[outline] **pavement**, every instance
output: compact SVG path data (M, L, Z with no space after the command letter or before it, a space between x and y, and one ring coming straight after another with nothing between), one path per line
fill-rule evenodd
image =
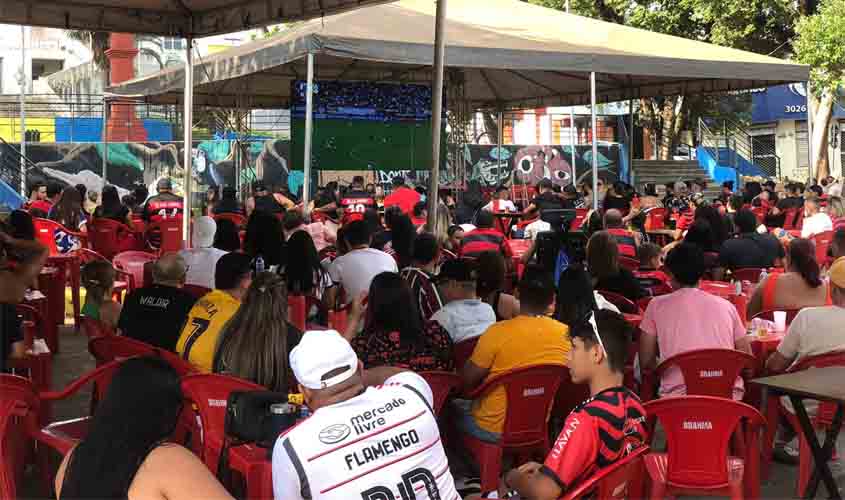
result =
M61 352L54 358L53 373L53 390L63 388L81 375L95 368L95 362L87 349L87 339L81 332L75 333L72 326L60 327L60 340ZM761 489L763 498L795 498L795 486L797 482L797 467L773 463L769 478L763 479ZM87 415L90 401L90 391L84 391L74 398L56 403L53 408L55 420L69 419ZM20 499L45 500L52 498L45 495L39 475L32 471L28 472ZM845 485L845 465L840 459L831 463L834 475L841 489ZM845 437L840 435L837 445L840 456L845 448ZM658 435L655 440L655 445L659 447L664 439ZM827 497L826 491L822 485L820 495Z

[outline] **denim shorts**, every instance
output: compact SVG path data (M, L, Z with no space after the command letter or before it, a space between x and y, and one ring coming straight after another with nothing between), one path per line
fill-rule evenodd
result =
M497 443L501 437L500 433L491 432L480 427L471 413L472 401L463 399L453 399L452 406L455 412L456 422L457 428L462 432L482 441L490 443Z

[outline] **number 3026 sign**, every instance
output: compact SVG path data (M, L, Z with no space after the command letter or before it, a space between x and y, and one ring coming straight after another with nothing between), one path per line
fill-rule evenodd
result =
M806 113L807 109L806 105L786 105L785 104L784 109L786 113Z

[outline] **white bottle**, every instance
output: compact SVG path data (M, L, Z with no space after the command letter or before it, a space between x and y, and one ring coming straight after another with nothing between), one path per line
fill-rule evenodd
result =
M768 274L766 269L764 268L763 268L759 276L758 283L763 283L766 278L767 278Z

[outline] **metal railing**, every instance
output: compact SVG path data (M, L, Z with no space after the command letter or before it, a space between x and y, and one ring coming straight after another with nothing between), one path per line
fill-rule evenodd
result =
M19 192L22 192L21 168L22 164L27 171L31 169L39 169L36 165L26 157L21 155L20 151L14 145L10 144L0 137L0 180L4 181L13 189ZM25 196L27 193L21 193Z
M743 125L726 119L713 122L709 124L706 120L700 118L698 124L698 136L699 146L708 151L721 165L740 170L742 158L759 169L766 177L780 177L781 167L781 159L777 154L774 145L752 136Z

